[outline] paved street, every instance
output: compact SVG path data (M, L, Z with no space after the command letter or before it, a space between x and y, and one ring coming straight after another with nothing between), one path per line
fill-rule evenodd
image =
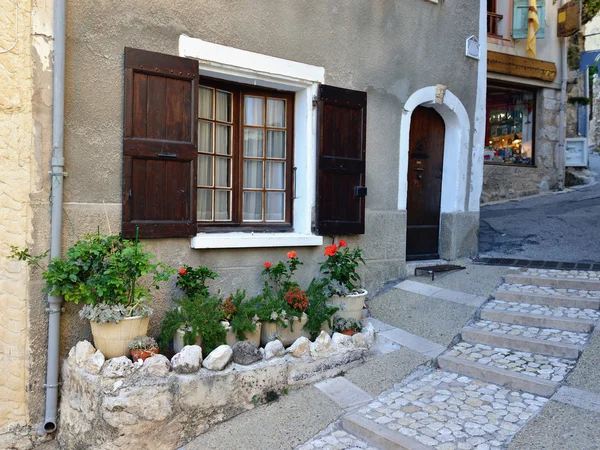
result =
M598 240L600 236L600 182L600 156L596 154L590 156L590 169L597 174L595 184L575 189L571 192L559 193L482 207L481 212L479 251L480 256L532 259L577 262L596 262L600 260Z

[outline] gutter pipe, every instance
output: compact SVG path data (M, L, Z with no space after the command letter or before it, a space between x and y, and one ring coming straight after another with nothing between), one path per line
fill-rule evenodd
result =
M53 90L52 135L51 184L51 231L50 258L60 257L62 253L63 193L64 169L64 91L66 23L66 0L54 0L54 57ZM59 352L60 334L60 324L62 297L49 295L47 311L49 315L46 384L46 398L45 415L42 434L54 432L57 427L57 416L60 356Z
M558 180L560 189L564 188L566 155L565 153L566 143L566 122L567 82L567 63L568 41L567 37L562 37L560 44L561 54L560 52L561 66L561 91L559 117L559 124L558 169ZM566 0L561 0L561 6L565 4Z

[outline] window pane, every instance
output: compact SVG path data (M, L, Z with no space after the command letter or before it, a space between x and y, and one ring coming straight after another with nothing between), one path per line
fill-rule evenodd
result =
M263 185L263 161L248 160L244 160L244 164L243 187L253 189L262 189Z
M262 221L262 192L243 192L243 221Z
M217 190L215 193L215 219L222 221L227 221L231 220L231 191L221 191Z
M266 189L285 189L285 162L266 161Z
M267 99L267 126L274 127L278 127L282 128L285 127L285 100L273 99Z
M198 189L197 204L197 219L206 221L207 220L212 220L212 199L213 191L205 189Z
M264 98L260 97L255 97L245 96L244 101L244 109L245 125L262 126L264 125Z
M216 157L216 187L231 187L231 158Z
M285 218L285 210L284 193L268 192L266 194L266 221L283 221Z
M232 127L226 125L216 124L216 153L221 154L227 155L231 155L231 131Z
M484 152L484 161L508 164L525 164L534 165L533 145L535 109L535 98L533 92L490 85L487 91L487 128L486 132L487 140Z
M271 130L267 130L267 158L285 158L285 147L286 133L285 131Z
M232 95L229 93L221 91L217 91L216 96L216 120L226 122L231 122L232 112Z
M198 155L198 186L213 186L213 157L205 155Z
M213 126L212 122L199 121L198 138L198 152L213 153Z
M258 129L244 128L244 156L249 157L263 157L264 130Z
M199 95L198 114L200 118L213 119L213 89L204 87L199 87Z

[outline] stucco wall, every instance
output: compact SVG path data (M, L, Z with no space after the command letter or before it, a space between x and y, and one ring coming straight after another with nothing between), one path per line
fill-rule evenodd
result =
M508 199L537 194L557 187L559 182L558 177L558 138L560 91L553 89L540 89L537 94L536 136L534 146L535 166L528 166L524 167L508 165L484 164L484 184L481 199L482 204L491 201Z
M123 48L127 46L177 55L180 34L241 49L324 67L326 84L368 91L367 132L367 210L365 235L348 239L350 244L363 246L367 265L363 272L363 282L372 293L386 283L405 274L405 211L397 211L400 119L404 103L413 92L425 86L445 85L462 101L472 122L476 104L477 61L465 57L465 38L478 34L479 3L468 0L435 4L425 1L340 2L336 1L277 2L245 0L236 2L214 1L185 2L181 0L167 2L134 0L127 2L81 0L67 3L67 39L65 157L66 166L64 243L68 245L87 232L99 230L116 232L120 230L121 204L123 109ZM285 257L285 249L190 250L190 239L161 239L147 242L152 251L163 261L177 267L184 264L209 266L222 276L212 285L226 293L238 287L254 293L260 289L260 269L265 260L276 261ZM77 307L67 304L62 323L62 352L81 339L89 337L89 325L76 316ZM41 251L49 236L48 205L42 201L34 207L34 241ZM321 247L296 248L305 264L299 272L301 281L306 281L318 272L318 264L323 258ZM171 307L170 289L163 289L154 298L150 334L157 334L164 311ZM32 331L37 337L34 351L45 347L44 321L40 320ZM43 369L36 369L29 379L39 392L43 380ZM41 311L32 305L31 316L40 317Z
M15 35L16 5L14 0L0 0L0 174L0 271L0 375L0 447L5 448L5 443L10 443L10 433L6 431L12 426L26 425L27 421L26 401L27 351L27 266L9 258L10 246L25 247L29 233L31 216L29 201L32 172L32 143L31 136L33 127L31 101L32 93L32 76L30 52L30 36L31 30L30 15L31 1L23 0L18 2L18 30Z

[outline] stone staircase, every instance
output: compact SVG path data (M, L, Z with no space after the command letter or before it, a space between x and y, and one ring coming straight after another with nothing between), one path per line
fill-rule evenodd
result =
M505 276L505 284L499 287L494 298L483 305L473 322L461 330L461 340L438 357L439 369L386 391L373 401L345 415L342 421L345 430L374 446L384 449L418 449L435 448L441 450L470 449L489 450L505 448L521 427L537 413L555 392L576 363L600 315L600 276L598 272L548 271L531 269L526 271L514 271Z

